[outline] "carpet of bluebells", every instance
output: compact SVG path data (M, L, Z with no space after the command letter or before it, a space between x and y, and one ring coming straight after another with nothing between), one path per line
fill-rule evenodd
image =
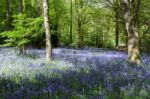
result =
M77 49L61 48L57 48L53 49L53 60L50 62L44 58L45 56L45 50L43 49L37 50L39 49L31 49L27 50L27 55L19 55L19 51L14 48L0 48L0 99L150 99L150 55L142 53L142 59L144 64L140 65L137 65L127 62L127 52L119 52L111 50L95 48L86 48L78 50Z

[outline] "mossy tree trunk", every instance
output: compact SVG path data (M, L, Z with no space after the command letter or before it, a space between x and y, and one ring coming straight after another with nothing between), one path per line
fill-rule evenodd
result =
M121 0L122 7L124 15L125 26L128 36L128 58L129 62L132 62L137 64L141 64L142 62L139 51L139 38L138 31L139 33L138 28L138 15L140 4L140 0L135 0L131 1L127 0Z

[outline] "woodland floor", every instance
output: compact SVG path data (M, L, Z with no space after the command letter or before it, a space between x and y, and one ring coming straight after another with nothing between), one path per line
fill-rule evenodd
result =
M23 56L18 54L18 50L14 48L0 48L0 99L23 99L21 98L28 99L149 99L150 97L150 55L146 54L142 54L142 59L144 64L140 65L130 64L127 61L127 52L120 52L112 50L103 49L97 48L87 48L78 50L74 49L64 48L57 48L53 49L53 61L50 62L44 59L45 55L45 50L31 49L27 50L27 55Z

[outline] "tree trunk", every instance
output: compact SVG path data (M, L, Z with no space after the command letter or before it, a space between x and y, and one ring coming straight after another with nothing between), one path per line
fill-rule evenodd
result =
M6 29L7 31L11 30L11 13L10 0L6 0Z
M26 49L26 47L24 46L20 48L20 54L26 55L27 54Z
M23 0L18 0L18 11L19 13L23 13Z
M50 30L49 19L49 13L48 0L43 0L43 5L44 19L45 32L46 38L46 58L49 60L51 60L52 56L52 51L51 38Z
M135 9L135 5L133 8L133 6L135 2L135 1L132 2L128 0L120 0L122 1L121 4L122 2L122 7L124 14L125 26L128 36L128 58L129 62L132 62L137 64L141 64L142 61L141 60L139 50L139 42L138 27L138 22L137 20L139 19L135 19L138 17L137 10L133 10Z
M82 26L80 22L79 21L78 19L78 48L82 48L83 47L82 34Z
M60 39L59 41L60 37L60 35L59 31L60 33L59 28L59 20L57 16L57 20L54 26L55 36L54 35L55 39L55 44L54 42L55 47L58 47L60 42L59 43Z
M116 29L115 27L116 31L115 29L116 39L116 48L119 44L119 24L118 13L116 13Z
M40 6L41 2L40 0L36 0L36 16L37 18L41 16L41 4ZM34 47L39 49L41 47L40 44L40 38L37 38L34 43L33 46ZM37 31L38 31L38 30L37 29Z
M61 13L59 9L58 8L58 3L57 2L53 2L54 4L53 3L54 7L54 10L56 22L54 22L54 27L53 28L55 32L54 34L55 36L55 42L54 43L55 47L58 47L60 44L60 36L61 38L60 29L60 19Z
M18 12L23 14L23 0L18 0ZM21 48L20 46L20 54L26 54L26 48L24 44Z
M79 1L81 0L75 0L76 11L77 15L77 21L78 35L78 39L77 46L78 48L82 48L83 46L83 27L84 15L83 17L84 8L83 10L84 5L84 1L83 0Z
M41 8L40 1L41 0L36 0L36 13L38 18L41 14L41 11L40 6Z
M116 14L115 18L116 22L115 32L116 40L116 49L118 47L119 43L119 14L118 9L115 9L115 14ZM116 5L118 8L118 0L116 0Z
M70 23L70 36L69 34L70 41L70 45L72 42L72 29L73 17L73 5L72 0L71 0L70 9L70 16L71 14Z

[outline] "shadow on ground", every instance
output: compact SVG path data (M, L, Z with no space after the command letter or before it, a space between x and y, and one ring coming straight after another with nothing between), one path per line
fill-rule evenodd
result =
M28 99L135 99L135 97L147 97L141 99L147 99L149 98L150 86L150 73L146 72L145 71L142 67L132 66L134 67L123 67L116 65L113 66L108 66L97 68L97 70L93 70L89 68L80 68L72 70L69 69L65 71L62 71L58 69L54 69L53 72L54 72L51 76L51 77L46 76L43 74L39 74L32 78L25 77L25 78L14 77L10 78L1 78L0 81L0 97L6 99L23 99L21 98Z

